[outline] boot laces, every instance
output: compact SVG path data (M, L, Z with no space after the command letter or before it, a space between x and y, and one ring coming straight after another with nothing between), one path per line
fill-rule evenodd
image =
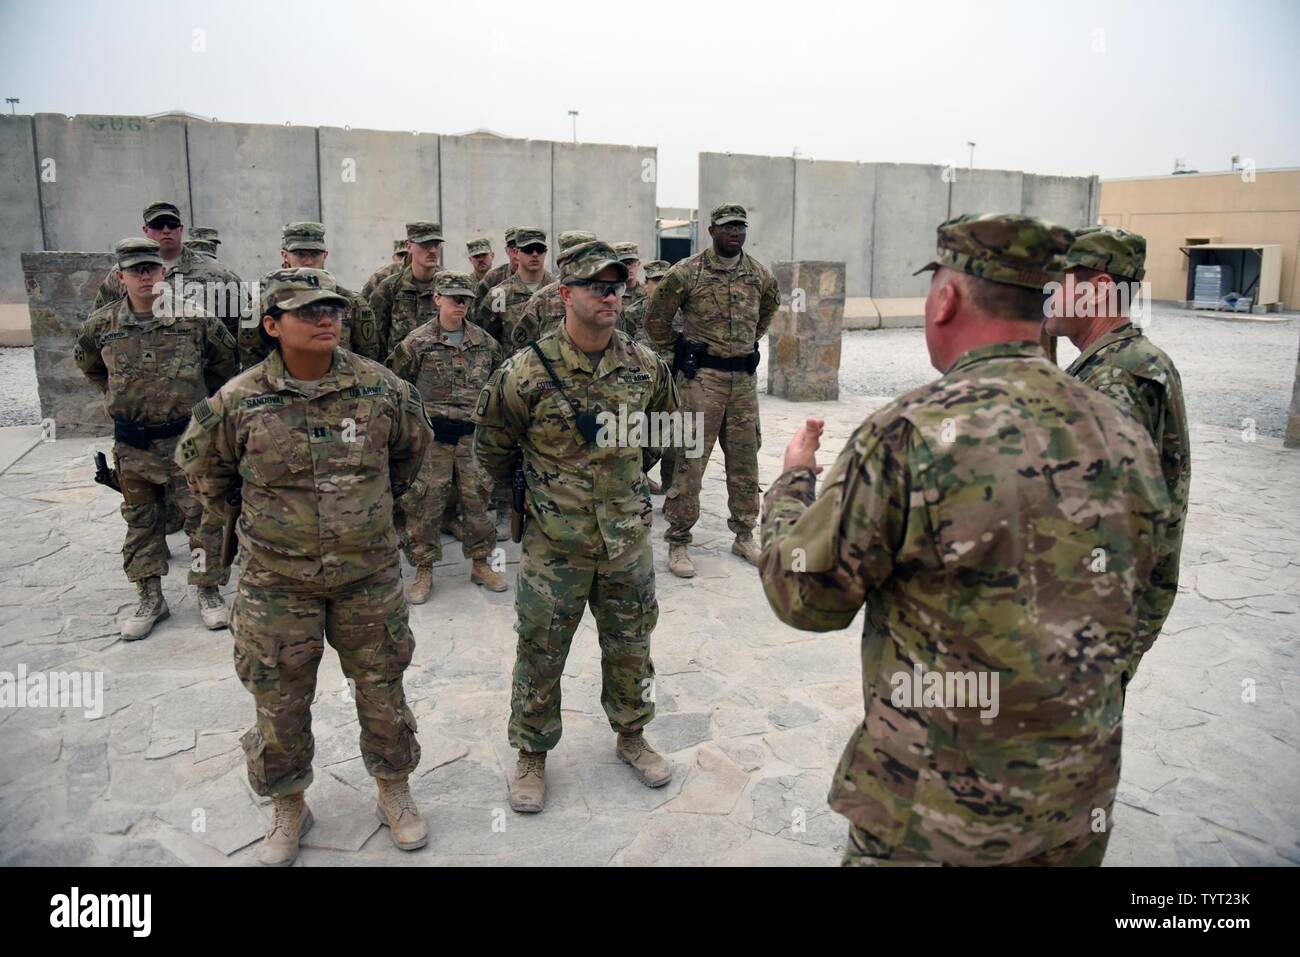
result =
M399 819L406 812L418 815L418 811L410 791L408 783L404 781L386 784L386 796L388 804L397 811Z
M545 763L544 756L537 754L526 753L521 756L521 764L520 777L522 778L531 775L542 777L544 773Z
M200 588L198 591L198 603L200 608L204 610L218 608L223 605L223 601L219 592L214 588Z
M297 804L288 800L288 799L274 801L274 816L271 831L281 830L288 833Z

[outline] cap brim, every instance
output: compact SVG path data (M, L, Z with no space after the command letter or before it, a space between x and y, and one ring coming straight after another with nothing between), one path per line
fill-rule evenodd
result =
M325 290L305 290L290 298L274 304L277 308L286 311L297 309L310 304L326 301L333 301L343 306L348 306L348 301L336 292Z
M408 237L409 242L421 243L431 241L444 242L444 238L440 235L428 234L418 236Z
M933 261L921 267L912 274L914 276L921 274L923 272L936 270L943 265L936 261Z
M629 271L625 265L620 261L616 259L608 259L600 261L589 270L585 270L589 274L584 276L573 275L567 278L574 278L589 279L597 275L604 270L612 267L618 269L621 273L620 281L625 281L629 275Z
M288 244L281 247L286 251L313 251L326 252L328 247L321 241L309 241L292 241Z
M160 256L152 254L140 254L128 256L118 261L118 268L125 268L144 263L149 263L161 266L165 264Z
M159 219L166 218L176 219L182 222L178 213L164 211L153 213L149 218L144 220L145 225L151 225Z
M473 297L475 294L473 290L465 287L454 287L435 291L437 295L450 296L466 296Z
M743 224L748 225L747 219L739 216L726 216L713 221L712 225L723 225L734 222L738 222Z

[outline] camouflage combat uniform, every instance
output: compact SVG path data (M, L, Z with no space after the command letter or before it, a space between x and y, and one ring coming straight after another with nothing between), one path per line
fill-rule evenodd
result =
M472 317L478 310L490 289L501 282L514 271L507 255L507 260L496 265L486 273L478 283L475 290L475 300L468 315ZM512 226L506 229L504 234L506 251L515 247L515 240L518 227Z
M183 283L213 283L230 284L225 288L240 291L240 278L216 259L215 255L204 255L183 245L180 255L170 263L165 264L164 281L174 288L178 277L182 285L183 298L193 299L202 305L212 305L214 313L232 335L237 337L240 319L238 305L225 296L208 298L202 290L184 291ZM101 284L94 305L95 310L124 298L127 292L113 268ZM154 203L144 209L145 224L159 217L171 216L180 220L179 210L171 203Z
M400 574L391 503L416 483L419 466L431 437L418 392L379 364L336 348L330 373L313 383L290 380L279 350L196 406L176 457L208 511L219 511L229 488L242 484L243 507L238 527L241 556L239 587L231 622L236 673L256 701L256 725L242 737L250 783L257 794L281 796L302 792L311 783L314 746L310 715L325 639L337 650L344 675L354 683L363 761L373 778L403 780L420 761L415 718L405 700L401 680L414 648ZM330 294L328 273L306 269L275 272L262 298L310 295L311 286L274 277L313 274L318 299Z
M1143 653L1156 639L1164 614L1176 596L1184 524L1187 512L1191 472L1190 443L1181 379L1170 357L1131 324L1125 324L1095 339L1065 371L1116 401L1143 424L1160 455L1162 472L1176 517L1167 530L1168 539L1164 558L1158 565L1152 582L1163 593L1154 609L1144 609ZM1108 227L1089 227L1079 231L1066 259L1066 269L1081 266L1102 271L1124 280L1139 281L1144 277L1145 238L1125 230Z
M770 270L742 250L738 264L728 270L711 247L674 265L663 278L645 312L644 327L651 346L659 352L670 351L678 335L673 331L674 318L680 310L683 336L689 341L706 345L710 355L728 359L750 356L764 335L781 302L778 285ZM667 492L663 511L669 525L664 537L671 543L684 544L691 542L691 530L699 518L699 499L703 476L716 440L725 456L729 511L728 527L740 538L751 535L759 512L757 455L761 442L756 379L752 372L701 368L692 380L679 373L677 382L685 411L704 414L703 454L697 458L678 455L671 488ZM744 217L743 208L728 204L715 210L712 218L715 226Z
M414 330L438 316L434 298L434 283L441 269L435 269L433 275L427 280L416 279L410 263L380 282L371 295L369 303L376 325L381 357L386 358L401 341ZM424 222L407 223L408 239L414 242L433 240L443 241L439 224Z
M488 515L490 482L473 453L474 439L472 416L476 401L501 361L501 351L496 341L472 322L463 322L464 338L458 346L449 342L437 319L418 328L397 345L387 364L396 374L419 389L436 436L425 456L420 474L423 497L417 502L408 497L402 504L407 516L407 557L413 566L432 564L442 560L440 528L447 502L456 491L463 511L462 551L466 559L486 561L496 541L496 530ZM438 294L473 296L471 279L463 273L443 272L438 276ZM466 434L455 434L467 426Z
M368 302L336 282L334 291L348 301L340 333L340 347L376 361L383 361L385 355L380 352L377 327ZM282 251L309 250L327 252L324 240L325 228L322 224L311 222L287 223L282 232ZM267 357L272 348L258 332L261 326L260 315L256 320L242 323L239 335L239 349L242 368L248 368Z
M238 371L234 340L221 322L205 314L193 303L182 304L198 315L184 316L184 307L169 309L173 316L135 316L125 295L93 311L77 335L73 361L104 395L107 414L127 426L172 426L173 435L145 441L143 448L118 439L113 452L123 499L121 511L127 526L122 561L128 580L137 582L167 574L169 551L165 537L165 500L174 503L181 513L192 556L188 582L198 586L217 586L228 580L228 569L221 566L222 516L205 514L171 458L192 405L215 391ZM151 240L129 240L132 245L158 247Z
M1119 778L1124 674L1140 651L1137 610L1149 585L1170 508L1151 441L1132 417L1054 367L1036 341L983 345L960 356L940 379L903 395L864 421L826 474L819 497L811 468L791 468L765 494L760 571L768 600L781 619L802 630L829 631L846 628L866 604L861 650L865 719L852 736L834 773L829 803L853 824L846 864L1100 864ZM953 220L940 227L940 265L1029 287L1068 247L1069 231L1018 215ZM989 715L976 704L942 699L917 701L902 693L917 673L998 676Z
M517 271L490 288L482 300L476 302L471 319L499 342L514 344L516 340L515 331L524 311L534 294L559 278L543 268L542 277L531 287L522 280ZM519 228L515 238L520 247L537 243L544 244L546 239L545 232L529 228Z
M570 250L578 245L596 240L596 236L591 232L574 230L562 232L559 237L558 245L560 250L555 259L559 277L539 289L529 300L514 327L511 340L506 346L511 351L515 351L542 336L564 321L566 312L559 290Z
M531 347L508 358L480 397L476 412L476 453L494 479L507 480L513 459L521 452L527 483L527 517L516 595L518 648L513 680L509 740L513 747L533 752L552 750L561 738L560 680L571 641L589 603L596 621L602 662L602 704L613 729L623 734L638 731L652 719L654 670L650 655L650 637L658 617L650 542L651 503L642 473L642 449L587 444L577 430L574 413L610 410L673 411L677 406L676 390L666 367L654 354L616 331L596 369L577 347L562 324L538 341L575 408L571 411ZM596 251L573 273L583 279L616 262L608 245L593 242Z
M360 292L361 297L368 303L370 298L378 284L388 277L400 271L409 264L409 256L404 253L400 260L389 262L372 273L363 286ZM395 241L394 252L401 252L404 246L404 241Z

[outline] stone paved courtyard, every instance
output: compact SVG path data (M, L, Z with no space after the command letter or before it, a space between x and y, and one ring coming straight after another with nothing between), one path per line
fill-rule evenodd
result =
M780 624L767 606L755 571L730 554L721 459L710 465L696 550L700 577L682 582L665 572L661 514L653 534L662 615L654 639L659 711L647 734L675 763L675 780L659 791L646 790L617 759L599 701L599 658L590 613L575 637L563 684L565 736L548 763L548 809L536 817L515 816L506 804L506 773L514 758L504 738L514 646L512 590L496 596L473 586L454 542L435 572L435 597L411 613L418 649L405 681L425 755L412 783L430 826L430 845L410 855L396 850L373 818L374 788L359 759L355 712L333 652L324 657L315 707L316 780L307 794L317 819L298 865L399 864L725 864L832 865L839 859L847 824L824 803L831 770L862 709L858 656L860 623L828 636L797 632ZM120 567L119 496L92 483L90 451L106 442L64 440L40 445L0 477L0 672L102 671L105 700L100 718L52 708L0 708L0 864L251 864L266 813L248 787L238 738L252 717L252 702L234 675L229 632L205 632L183 580L189 557L183 535L173 536L174 572L163 581L173 616L143 642L119 642L117 622L135 603ZM1163 636L1142 664L1127 700L1123 775L1108 865L1300 864L1300 667L1296 642L1300 592L1300 451L1284 451L1278 438L1193 423L1194 474L1179 596ZM827 418L826 464L859 422L886 398L845 394L837 404L797 405L763 395L762 480L776 477L785 440L807 414ZM1291 384L1269 382L1260 402L1287 402ZM1183 367L1189 395L1202 375L1224 371ZM908 348L925 349L918 330Z

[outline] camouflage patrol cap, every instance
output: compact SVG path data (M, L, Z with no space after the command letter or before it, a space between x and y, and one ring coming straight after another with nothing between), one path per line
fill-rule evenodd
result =
M563 251L583 243L595 241L597 238L595 234L591 232L583 230L567 230L560 233L558 239L559 248Z
M1076 231L1074 241L1065 257L1064 270L1079 267L1089 268L1121 278L1141 280L1145 273L1146 239L1141 235L1118 227L1100 226L1087 226Z
M625 281L628 276L627 267L619 260L614 248L607 243L598 240L581 244L570 249L564 275L561 281L566 282L573 279L590 279L605 269L612 267L617 269L620 274L620 281Z
M215 241L206 239L190 239L184 241L183 245L187 248L200 252L215 256L217 251Z
M658 279L663 277L672 266L668 261L659 259L648 262L643 264L643 270L644 274L647 279Z
M1068 229L1025 214L966 214L947 220L938 227L937 258L914 273L946 267L989 281L1041 290L1049 283L1063 279L1063 259L1073 239L1073 233Z
M407 240L416 243L431 241L442 242L444 238L442 232L440 224L427 221L418 221L406 223Z
M405 253L405 248L406 240L402 239L397 239L393 241L393 253Z
M287 224L283 227L281 248L285 251L327 251L325 241L325 227L319 222L296 222Z
M712 211L710 219L711 225L720 225L732 222L739 222L747 225L747 213L744 206L734 203L723 203Z
M515 235L515 241L516 247L521 249L526 246L539 244L545 246L547 242L546 232L540 228L534 227L517 227Z
M519 227L511 226L506 228L504 232L505 244L508 246L513 246L516 242L516 235Z
M160 253L160 247L157 241L143 237L130 237L117 242L114 247L118 268L125 268L142 263L152 263L160 265L164 262Z
M178 207L171 203L159 201L146 206L143 212L143 223L148 225L160 218L167 217L172 217L183 222Z
M473 256L485 254L492 252L491 244L489 239L485 237L478 237L467 242L466 246L468 255Z
M221 242L218 235L218 229L211 227L206 227L194 226L189 231L191 239L213 243L218 246Z
M640 258L638 244L634 242L616 242L613 247L621 260L625 262L634 260L639 261Z
M438 273L434 281L434 290L436 294L447 296L461 296L474 297L476 280L464 272L445 271Z
M301 268L275 270L263 278L260 285L262 314L268 314L273 307L285 311L297 309L312 303L330 301L346 307L348 301L337 292L335 279L328 271L314 269Z

